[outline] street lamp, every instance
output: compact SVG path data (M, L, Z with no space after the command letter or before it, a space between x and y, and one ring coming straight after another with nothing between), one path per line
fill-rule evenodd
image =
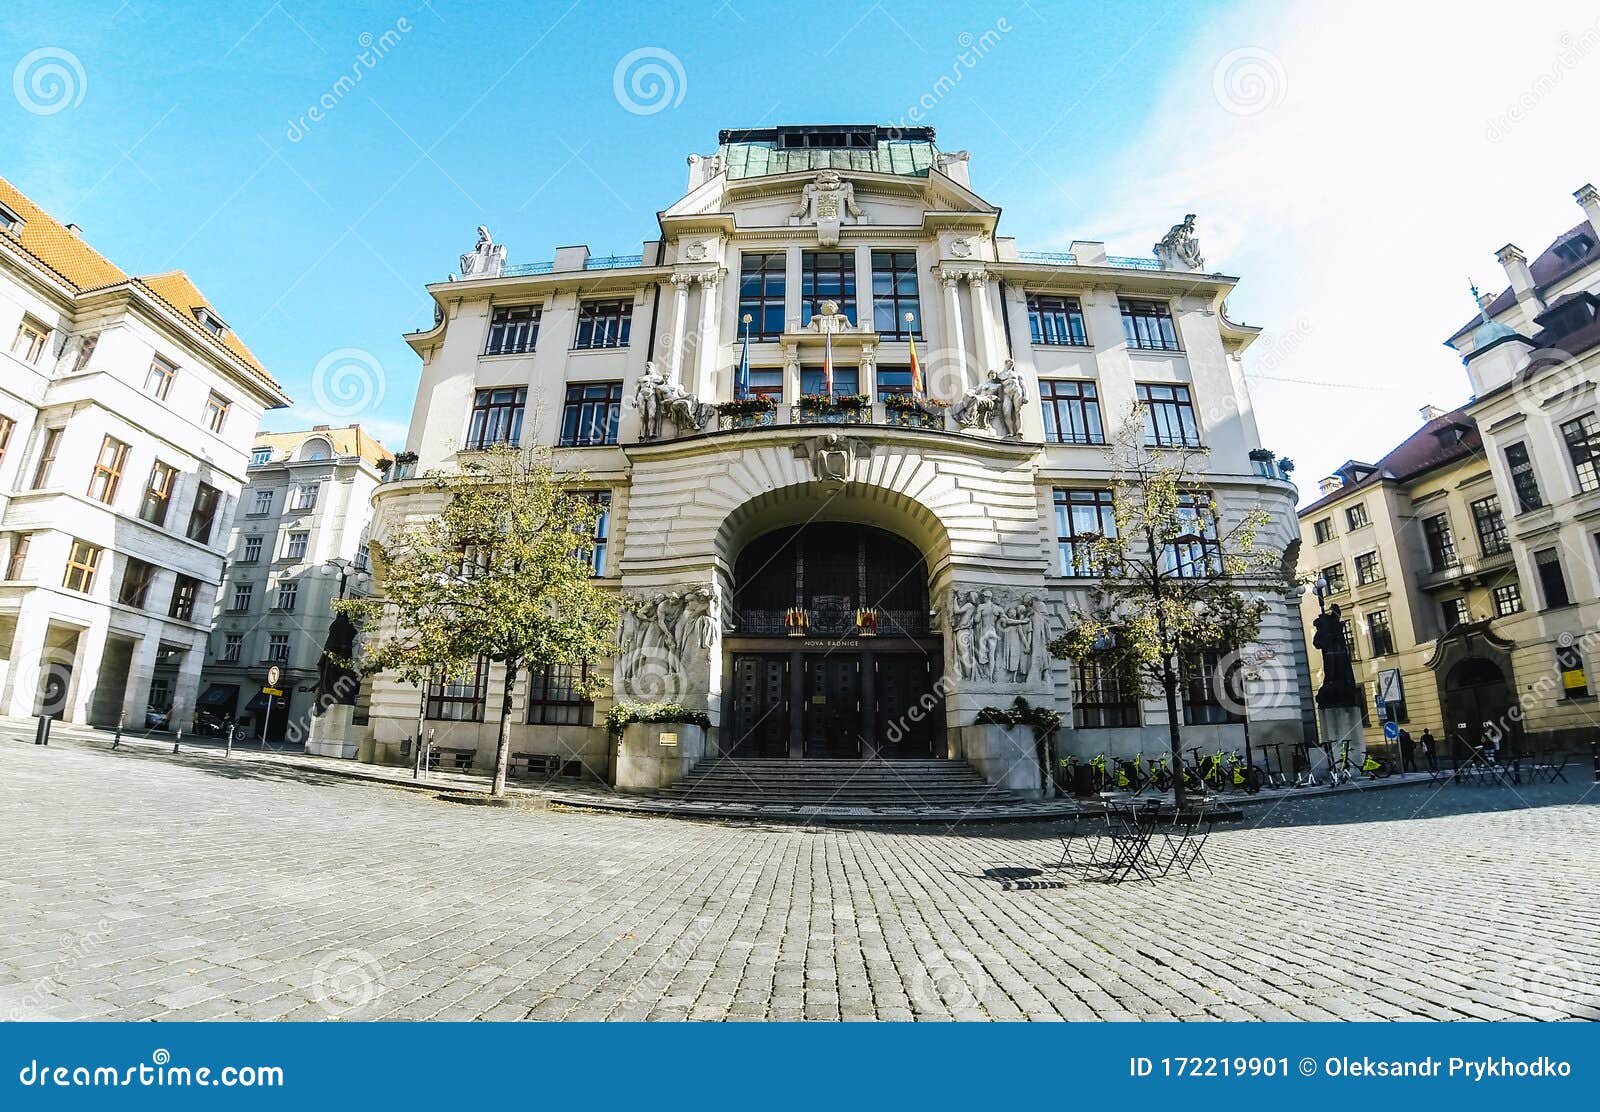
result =
M335 573L339 575L339 585L338 598L343 600L348 580L354 575L364 575L369 574L362 569L358 568L355 561L342 557L328 559L323 565L323 570L329 573Z
M1315 581L1313 589L1319 604L1319 613L1326 613L1325 599L1329 592L1329 586L1327 578L1323 575L1319 575Z

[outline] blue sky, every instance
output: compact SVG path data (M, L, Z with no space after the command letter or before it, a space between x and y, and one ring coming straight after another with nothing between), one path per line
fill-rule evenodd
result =
M1230 312L1269 329L1252 370L1265 440L1301 461L1304 481L1350 457L1373 457L1415 428L1417 405L1465 401L1465 375L1438 342L1468 315L1467 276L1497 290L1504 283L1492 251L1511 238L1531 254L1580 216L1570 191L1600 173L1590 142L1555 143L1594 101L1600 50L1587 47L1594 12L1554 2L1490 37L1467 9L1446 24L1387 5L1120 3L942 3L835 5L529 3L316 3L293 0L178 5L14 0L0 38L0 75L13 74L13 96L0 98L0 171L130 272L185 268L302 406L269 416L272 428L318 421L309 384L315 366L338 349L369 351L385 373L384 399L361 419L396 444L414 399L417 362L398 337L431 319L423 283L444 277L483 222L520 262L548 259L557 245L588 243L595 254L633 253L683 186L686 153L713 151L717 128L792 122L899 122L925 94L944 148L971 150L974 187L1005 210L1003 229L1031 248L1062 247L1073 238L1108 239L1114 253L1139 254L1185 211L1196 211L1210 263L1244 278ZM679 62L670 103L647 115L627 110L612 88L618 61L641 47L669 53ZM67 93L29 89L25 72L66 53ZM362 80L316 123L301 118L353 68ZM1531 88L1538 100L1494 134L1493 117ZM992 46L969 67L957 63L965 46L990 30ZM959 68L962 80L940 95L934 82Z

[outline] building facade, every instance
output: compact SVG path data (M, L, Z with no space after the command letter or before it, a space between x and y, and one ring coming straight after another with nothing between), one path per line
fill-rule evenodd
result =
M1327 601L1339 603L1372 716L1380 690L1400 703L1391 713L1416 736L1425 727L1441 738L1456 735L1475 746L1485 740L1537 751L1589 741L1593 729L1600 602L1600 399L1600 195L1588 184L1575 193L1585 219L1553 240L1530 264L1521 249L1509 244L1496 253L1510 283L1499 295L1481 295L1478 315L1446 340L1462 357L1474 398L1452 413L1425 410L1423 428L1374 465L1351 461L1323 483L1323 497L1302 511L1302 574L1331 581ZM1307 603L1304 622L1308 638L1317 606Z
M333 429L324 425L306 431L258 434L250 453L246 482L228 542L228 562L216 600L199 707L221 722L236 719L243 735L299 744L307 738L320 660L332 617L331 602L344 595L367 594L370 588L367 547L371 496L392 463L393 455L357 425ZM261 693L267 668L280 667L282 697L269 700Z
M184 726L191 717L230 525L244 481L249 449L263 411L289 399L182 271L131 278L4 180L0 182L0 363L0 531L4 571L0 592L0 712L14 717L48 713L75 723Z
M1144 403L1149 443L1206 448L1203 480L1225 519L1260 507L1272 517L1264 544L1291 542L1295 493L1261 443L1238 359L1258 331L1229 321L1223 302L1237 280L1204 268L1189 218L1150 257L1118 258L1094 241L1058 253L1024 252L999 230L999 207L972 190L967 153L940 151L931 128L797 127L721 132L715 154L690 156L686 192L659 213L659 235L634 256L592 257L586 247L559 249L551 263L513 265L484 228L459 277L431 285L437 323L406 338L424 363L405 455L375 497L374 533L429 508L410 477L492 444L549 445L608 505L595 571L626 600L619 661L591 663L612 679L612 696L595 707L572 697L570 668L541 669L519 690L513 751L557 754L597 777L616 777L616 752L602 725L609 699L682 703L711 717L709 753L780 759L957 756L982 764L972 732L977 711L1021 698L1064 714L1063 749L1085 755L1163 750L1164 707L1097 673L1049 657L1069 600L1092 586L1074 540L1109 523L1107 438ZM396 760L422 709L437 744L471 749L480 767L491 759L496 726L484 694L499 687L498 668L487 662L422 693L379 677L372 692L372 752ZM1256 584L1273 605L1254 658L1267 661L1277 693L1251 723L1256 740L1301 736L1303 649L1293 606L1279 581ZM1196 745L1241 747L1245 726L1199 660L1185 684L1186 733ZM741 353L748 339L748 397L738 403Z

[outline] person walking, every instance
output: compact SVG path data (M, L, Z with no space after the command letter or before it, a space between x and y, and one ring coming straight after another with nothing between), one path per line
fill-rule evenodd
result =
M1398 738L1401 760L1401 772L1417 772L1415 761L1415 743L1408 730L1402 727L1399 731Z
M1431 774L1437 775L1439 771L1437 755L1437 742L1430 729L1425 728L1420 739L1428 769Z

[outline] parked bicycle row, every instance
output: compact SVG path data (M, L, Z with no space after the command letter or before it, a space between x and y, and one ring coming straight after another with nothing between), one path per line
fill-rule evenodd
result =
M1189 759L1174 769L1168 755L1147 757L1141 752L1130 758L1112 758L1102 753L1085 761L1071 756L1062 759L1058 771L1060 789L1082 795L1113 791L1139 794L1148 791L1163 793L1173 790L1180 776L1186 791L1195 794L1230 792L1256 793L1264 788L1302 788L1343 785L1359 778L1382 779L1396 771L1389 761L1371 751L1353 756L1348 739L1336 747L1327 743L1274 744L1255 748L1256 762L1248 764L1238 751L1220 748L1209 752L1202 745L1188 749ZM1312 759L1312 750L1322 749L1325 759L1319 762Z

